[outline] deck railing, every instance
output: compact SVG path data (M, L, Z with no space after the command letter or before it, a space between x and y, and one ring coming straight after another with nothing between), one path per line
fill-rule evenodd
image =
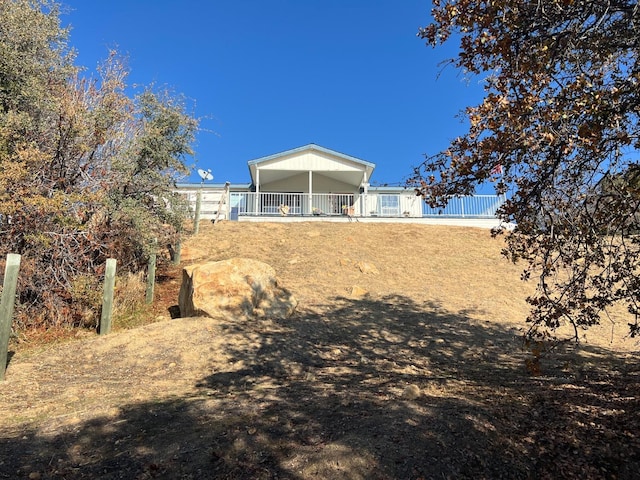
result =
M333 216L342 215L394 217L406 216L421 217L440 217L495 218L496 210L505 202L505 197L496 195L480 195L452 198L446 208L432 208L412 195L369 193L366 198L362 195L347 194L305 193L253 192L232 192L230 194L230 208L240 216L277 216L281 215L300 216ZM416 204L417 212L409 205L418 199L422 206Z
M506 198L504 195L477 195L473 196L468 196L451 198L447 206L443 208L432 208L424 202L423 204L422 213L424 217L440 217L438 216L481 218L495 218L497 209L505 202Z
M353 207L355 198L355 194L314 194L310 195L305 193L239 192L230 192L230 205L232 209L237 209L238 215L254 216L267 215L341 215L345 213L353 213Z

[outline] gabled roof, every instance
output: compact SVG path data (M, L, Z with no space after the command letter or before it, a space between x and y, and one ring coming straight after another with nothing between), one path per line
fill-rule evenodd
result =
M253 184L259 179L260 185L283 181L307 172L311 172L336 181L336 185L341 183L353 187L361 186L364 182L368 182L375 167L373 163L314 144L303 146L249 161L248 166Z
M254 165L297 153L300 153L305 151L312 150L335 156L352 162L360 164L365 167L375 168L375 164L352 156L311 143L303 146L252 160L248 162L249 166Z

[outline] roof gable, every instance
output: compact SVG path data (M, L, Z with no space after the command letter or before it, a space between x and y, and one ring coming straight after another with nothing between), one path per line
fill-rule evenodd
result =
M248 165L253 183L258 183L258 177L261 185L276 182L293 177L302 172L311 172L322 175L353 186L360 186L363 182L367 182L375 168L375 164L314 144L304 146L249 161Z
M317 145L312 143L307 145L274 154L249 161L248 166L266 163L286 157L290 157L299 154L311 151L312 152L316 152L357 164L361 165L363 167L375 168L375 164L363 160L358 158Z

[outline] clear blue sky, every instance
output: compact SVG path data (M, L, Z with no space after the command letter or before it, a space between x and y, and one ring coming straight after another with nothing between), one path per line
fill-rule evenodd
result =
M381 184L402 182L422 160L424 154L434 154L446 147L449 141L466 129L457 114L467 105L479 103L483 91L477 81L468 82L450 66L444 69L439 63L455 54L455 45L433 49L415 36L419 27L430 23L430 0L126 0L61 0L69 11L62 16L62 24L72 26L70 43L78 52L77 63L92 71L114 46L129 58L130 84L167 86L174 92L186 95L194 114L202 119L193 161L197 168L212 169L215 183L229 181L236 183L250 182L246 161L313 143L377 164L371 181ZM200 181L195 170L190 181Z

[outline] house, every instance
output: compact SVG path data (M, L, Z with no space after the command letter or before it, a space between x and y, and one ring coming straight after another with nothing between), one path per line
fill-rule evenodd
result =
M199 192L200 196L200 218L239 219L246 217L332 217L340 216L393 218L400 217L421 218L428 215L440 215L444 212L430 210L414 190L402 187L372 186L370 182L375 167L373 163L314 144L310 144L250 161L248 165L251 182L244 184L178 184L178 191L186 196L195 209ZM490 195L480 197L490 197L475 215L495 218L495 210L500 202L498 197ZM449 215L460 215L460 207L453 206ZM466 215L474 215L468 205ZM464 203L461 214L465 215Z

